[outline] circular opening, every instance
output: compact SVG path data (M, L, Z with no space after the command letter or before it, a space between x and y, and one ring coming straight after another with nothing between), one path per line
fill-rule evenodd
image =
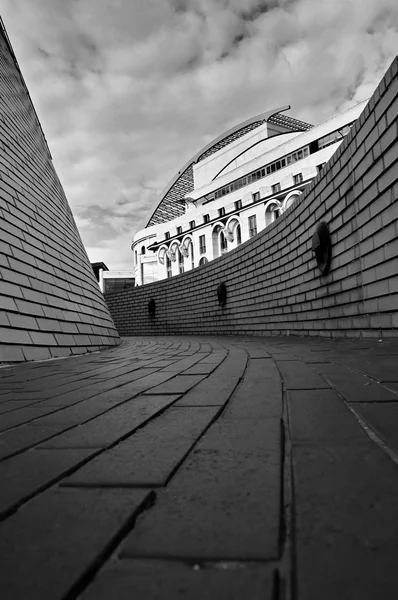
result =
M150 316L154 316L156 311L156 304L154 299L150 299L148 303L148 312Z
M331 259L331 251L332 247L330 235L328 227L325 222L320 222L317 226L312 238L312 249L315 254L316 261L319 269L323 275L328 273L330 269Z
M217 288L217 295L220 306L223 307L225 306L227 298L227 292L226 287L224 282L220 282Z

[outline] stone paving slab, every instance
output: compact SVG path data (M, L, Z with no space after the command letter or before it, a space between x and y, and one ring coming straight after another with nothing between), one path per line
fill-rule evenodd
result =
M275 577L273 571L263 565L249 566L244 569L233 569L227 568L222 565L214 568L203 568L198 565L180 563L171 561L147 560L125 560L121 563L105 570L81 598L81 600L132 600L136 598L140 600L180 600L184 598L191 600L202 600L206 598L217 600L273 600L276 596Z
M366 376L348 369L341 365L330 364L314 365L313 369L324 375L330 382L332 386L342 394L347 401L352 402L365 402L388 401L397 402L398 396L376 381Z
M367 424L398 456L398 402L394 403L387 402L382 404L366 403L357 404L353 405L353 411L365 420Z
M166 490L160 493L155 507L141 517L122 548L121 557L160 557L203 560L259 560L276 559L280 551L281 466L280 419L269 419L266 427L252 427L249 436L243 423L240 427L236 422L219 422L213 425L172 480Z
M142 396L134 398L131 402L124 403L101 415L46 442L41 447L46 448L96 448L107 447L131 433L140 426L144 424L157 414L161 413L164 409L173 404L179 395L155 396Z
M63 485L70 486L95 486L136 487L165 486L171 474L217 415L218 407L196 407L184 408L171 408L125 441L121 442L114 448L98 456L65 480ZM162 452L156 452L160 447Z
M128 526L141 506L148 497L148 490L62 490L57 489L44 492L0 525L0 552L1 556L0 595L1 599L24 600L36 600L64 598L66 593L72 588L92 565L93 561L106 550L124 527Z
M298 597L307 600L344 600L381 598L396 599L397 588L398 524L397 518L398 492L397 465L370 440L358 444L356 452L351 444L313 447L306 446L296 447L293 451L293 467L296 497L295 506L295 520L297 528L297 555Z
M290 434L292 443L315 442L321 444L333 441L346 443L352 440L359 441L367 438L367 434L349 409L334 390L297 390L289 391L287 396L290 426Z
M0 598L6 600L33 598L54 600L152 598L283 600L374 600L395 600L398 587L398 532L396 514L398 503L398 340L334 340L293 337L141 337L125 339L121 346L89 355L0 368Z
M56 452L48 450L37 449L17 456L7 461L0 463L0 479L1 483L0 494L0 515L3 516L5 512L9 511L17 505L25 501L39 490L49 486L54 481L62 476L66 476L68 472L75 468L93 454L92 450L81 449L77 450L64 449Z

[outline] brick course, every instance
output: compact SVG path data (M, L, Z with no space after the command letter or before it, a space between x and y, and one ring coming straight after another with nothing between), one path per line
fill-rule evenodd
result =
M173 278L106 296L106 300L120 335L145 335L194 334L317 335L328 337L355 337L398 336L397 320L398 306L397 298L398 248L396 241L398 234L398 137L397 104L398 92L397 59L395 59L369 103L343 143L301 198L274 223L238 248L204 266ZM311 249L311 241L316 224L326 220L331 233L333 250L331 270L327 276L321 276ZM219 281L224 281L227 288L227 304L223 309L219 306L216 292ZM152 297L156 303L156 316L149 316L147 305Z

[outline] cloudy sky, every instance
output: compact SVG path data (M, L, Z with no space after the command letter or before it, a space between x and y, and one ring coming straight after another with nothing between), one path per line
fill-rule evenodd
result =
M396 53L398 46L398 0L0 0L0 10L53 155L53 159L91 260L104 262L112 269L132 268L131 240L151 204L181 166L206 143L228 128L253 115L284 104L291 104L290 116L317 123L370 96Z

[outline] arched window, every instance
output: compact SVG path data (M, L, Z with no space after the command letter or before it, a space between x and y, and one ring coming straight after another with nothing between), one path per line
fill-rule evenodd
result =
M199 266L202 266L208 263L208 259L206 257L202 257L199 262Z
M178 255L179 273L184 273L184 258L181 252L179 250Z
M166 262L167 276L169 279L172 275L172 266L170 258L166 255Z
M265 221L266 227L270 225L272 223L280 216L280 212L281 206L279 202L271 202L266 206L265 215Z
M295 190L287 195L284 200L283 205L283 212L293 204L302 194L303 193L299 190Z
M239 245L242 243L241 232L241 228L240 224L238 224L235 229L236 241L237 245Z
M192 242L190 245L191 262L191 269L194 269L194 246Z
M137 264L138 258L137 251L135 251L135 264Z
M141 254L144 255L145 253L145 246L142 246L141 249Z
M220 254L223 254L227 252L228 251L228 247L227 240L223 231L220 231L219 235L220 245Z

